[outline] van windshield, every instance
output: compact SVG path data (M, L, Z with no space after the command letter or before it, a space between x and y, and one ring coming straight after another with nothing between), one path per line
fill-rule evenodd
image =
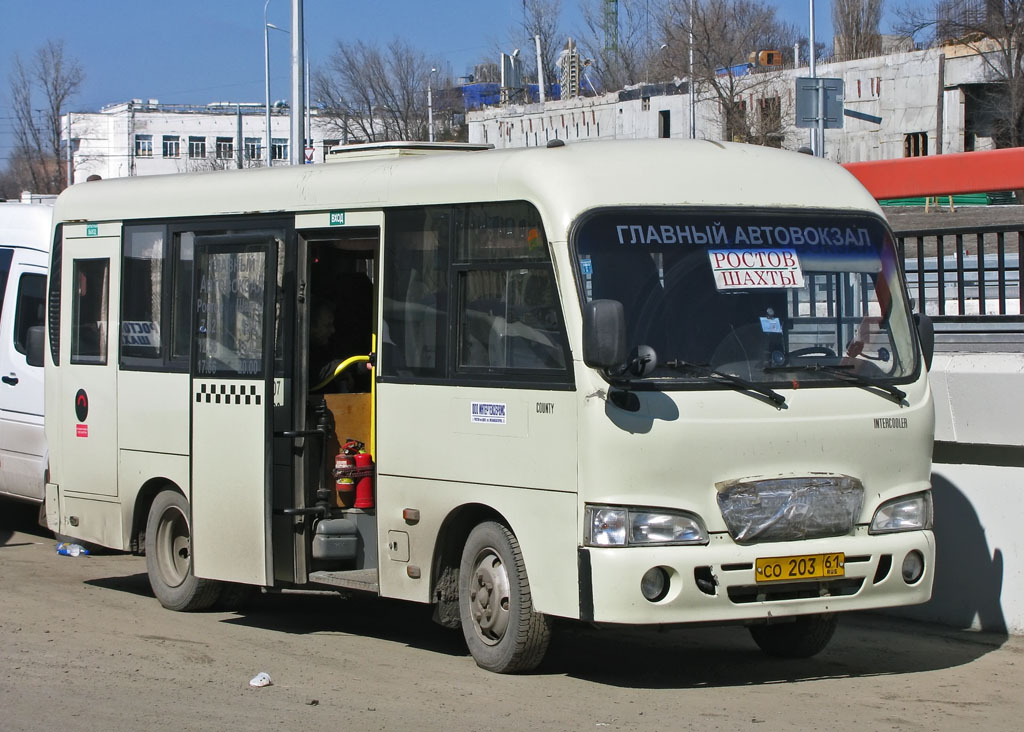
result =
M872 382L883 383L909 379L917 370L915 341L891 233L881 220L870 215L839 212L751 212L623 209L603 210L586 218L577 228L572 245L584 300L609 299L623 303L629 349L653 349L657 367L645 373L641 380L667 383L706 381L708 367L759 384L780 386Z

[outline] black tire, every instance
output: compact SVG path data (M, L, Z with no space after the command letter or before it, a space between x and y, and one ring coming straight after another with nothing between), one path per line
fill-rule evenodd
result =
M540 663L546 652L551 636L551 620L534 610L526 569L517 539L507 527L495 522L484 522L475 527L470 534L463 549L459 578L459 611L464 636L471 655L481 668L498 673L512 673L530 671Z
M147 571L151 587L156 597L165 608L177 611L195 611L209 608L218 600L222 587L219 581L196 578L192 571L192 559L190 545L190 512L188 503L183 495L173 490L166 490L156 495L148 515L145 543Z
M766 655L782 658L810 658L825 649L835 632L839 619L837 614L812 615L798 616L793 622L765 625L750 626L749 630L753 639Z

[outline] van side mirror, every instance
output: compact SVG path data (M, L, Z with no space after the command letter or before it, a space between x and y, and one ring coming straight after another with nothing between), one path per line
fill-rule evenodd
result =
M26 343L27 352L26 357L27 365L35 367L42 367L44 364L44 343L45 329L43 325L29 327L27 330Z
M622 365L627 357L624 309L622 303L616 300L602 299L585 303L583 310L583 359L586 365L594 368L611 369Z
M914 313L914 318L923 353L924 362L927 370L931 369L934 353L934 343L935 343L933 322L930 317L923 313Z

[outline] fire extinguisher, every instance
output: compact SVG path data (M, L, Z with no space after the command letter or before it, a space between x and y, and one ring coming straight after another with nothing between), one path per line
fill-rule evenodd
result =
M372 456L364 451L354 455L357 477L355 501L354 507L362 509L374 508L373 476L373 463Z
M355 456L344 451L336 455L335 461L334 474L339 504L343 506L351 505L354 497L355 483L353 476L356 465Z

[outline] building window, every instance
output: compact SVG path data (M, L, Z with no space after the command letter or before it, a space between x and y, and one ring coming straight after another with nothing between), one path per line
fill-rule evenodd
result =
M641 111L650 111L650 97L641 97Z
M928 155L928 132L919 132L906 134L904 140L904 157L916 157Z
M189 136L189 144L188 155L190 159L201 159L206 157L206 142L205 137L195 136Z
M670 110L659 110L658 131L658 138L667 138L671 137L671 125Z
M729 101L723 102L723 109L725 120L725 139L728 141L739 142L747 142L749 131L747 124L746 102L741 100L739 101Z
M261 138L251 137L244 138L244 152L247 159L251 161L256 160L254 161L262 160L263 153L262 146L262 142Z
M761 144L772 147L781 148L784 136L782 123L781 106L781 101L779 97L767 97L759 100L760 112L759 123L761 127L759 136Z
M180 157L180 138L175 135L163 135L163 158L176 158Z
M272 138L271 143L271 160L280 161L288 160L289 156L288 147L288 140L285 138Z
M227 137L216 137L216 159L231 159L234 155L234 143L233 138Z
M147 135L135 134L135 157L153 157L153 144L152 135Z

